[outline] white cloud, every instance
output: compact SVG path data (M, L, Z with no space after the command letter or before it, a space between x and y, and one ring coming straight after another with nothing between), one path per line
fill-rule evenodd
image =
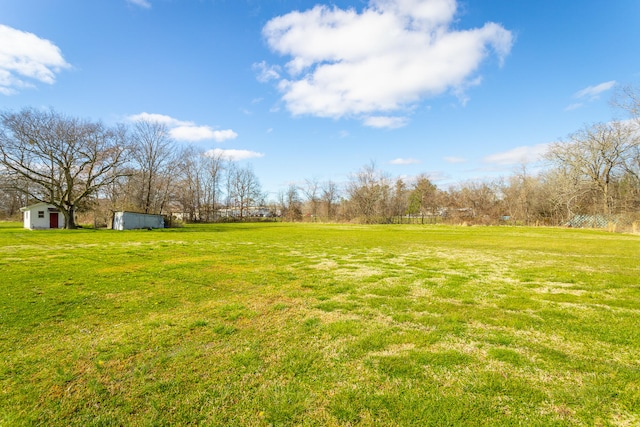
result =
M147 0L126 0L129 2L128 3L147 9L151 8L151 3Z
M494 154L484 157L483 162L499 165L514 165L522 163L532 163L540 160L542 156L547 150L550 144L546 143L542 144L538 144L533 146L522 146L503 152Z
M571 104L563 109L566 111L572 111L581 108L586 104L583 103L573 103L575 104Z
M64 59L59 48L50 41L39 37L32 33L21 31L5 25L0 25L0 94L11 95L17 93L19 89L33 87L33 81L49 84L53 84L57 73L71 66Z
M212 140L219 142L236 138L238 134L232 130L215 130L208 126L199 126L192 122L188 121L182 121L166 115L143 112L139 114L127 117L131 121L147 121L160 123L165 125L169 128L169 132L172 138L179 141L198 142L196 141Z
M228 149L217 149L208 150L205 154L206 156L217 157L221 157L227 160L234 161L246 160L247 159L264 157L264 154L258 152L246 150Z
M450 157L445 157L444 160L449 163L454 164L463 163L467 162L467 159L461 157L449 156Z
M291 58L285 67L289 74L288 78L281 77L263 62L258 65L259 79L278 79L278 87L288 110L295 115L308 114L323 117L368 116L383 112L401 111L424 98L448 91L458 94L479 81L476 73L483 60L493 51L501 62L509 53L513 42L511 33L498 24L488 23L482 27L468 30L451 29L457 7L456 0L370 0L369 5L360 13L353 9L344 10L336 7L318 6L304 12L295 11L270 20L263 29L263 34L270 48L277 53Z
M375 116L365 117L363 120L363 124L366 126L376 128L387 128L392 129L399 128L404 126L408 123L408 119L405 117L376 116Z
M253 64L253 68L257 73L257 77L258 81L263 82L267 82L272 80L276 80L280 78L280 70L278 66L271 66L267 65L266 61L261 61L263 62Z
M213 140L217 142L223 142L223 141L236 138L238 134L232 130L215 130L208 126L186 125L188 126L180 126L170 129L170 133L173 138L177 140L194 142L206 140Z
M612 89L617 83L615 80L599 83L598 85L590 86L580 90L573 94L573 98L577 99L580 101L569 105L565 107L564 111L571 111L579 109L585 106L587 103L595 101L599 99L601 94Z
M166 115L151 113L144 112L139 114L129 116L127 120L134 121L142 121L155 122L163 124L169 127L183 126L187 126L193 123L191 122L181 121Z
M617 81L609 81L593 86L589 86L579 91L574 94L574 98L582 99L586 98L592 100L597 99L601 93L605 92L611 89L616 85Z
M390 160L390 164L395 165L406 165L417 164L421 163L421 161L416 159L410 158L398 158L391 161Z

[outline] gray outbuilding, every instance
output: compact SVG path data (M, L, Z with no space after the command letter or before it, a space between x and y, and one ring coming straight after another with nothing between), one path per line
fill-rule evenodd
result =
M158 228L165 228L163 215L146 214L131 212L125 212L115 212L113 220L112 227L115 230L147 229Z

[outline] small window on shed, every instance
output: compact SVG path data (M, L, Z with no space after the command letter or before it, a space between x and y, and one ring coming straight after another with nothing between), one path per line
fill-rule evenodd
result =
M38 218L44 218L44 211L38 211Z

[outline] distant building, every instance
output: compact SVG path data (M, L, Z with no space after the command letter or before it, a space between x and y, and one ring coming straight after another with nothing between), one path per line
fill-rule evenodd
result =
M63 214L56 206L43 202L20 208L20 211L23 212L24 228L29 229L37 229L41 230L46 229L53 229L64 228L65 224L65 219Z
M113 217L112 228L115 230L148 229L157 228L163 228L165 227L163 215L157 215L128 212L115 212Z

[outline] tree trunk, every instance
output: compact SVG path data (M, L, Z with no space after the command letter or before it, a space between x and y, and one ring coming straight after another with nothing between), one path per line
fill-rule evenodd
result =
M65 229L77 229L77 225L75 222L75 208L74 206L70 206L66 209L61 209L63 214L65 217Z

